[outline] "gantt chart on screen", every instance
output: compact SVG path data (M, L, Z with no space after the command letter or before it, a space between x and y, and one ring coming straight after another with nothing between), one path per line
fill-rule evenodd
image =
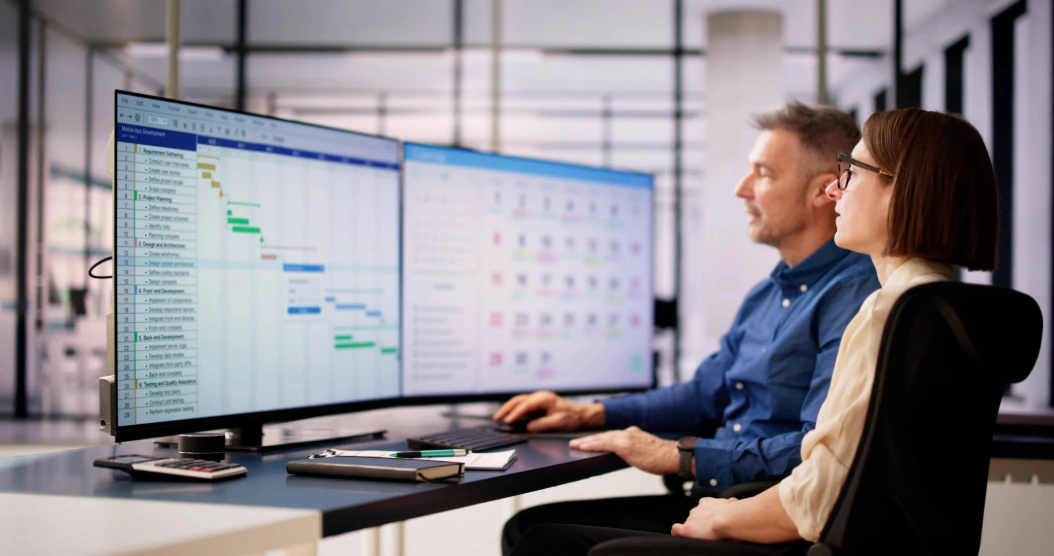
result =
M614 171L406 143L404 147L404 215L403 396L526 392L542 388L571 391L646 387L651 381L652 276L652 176L644 174Z
M119 93L116 108L116 155L115 322L119 426L399 396L399 189L397 141Z

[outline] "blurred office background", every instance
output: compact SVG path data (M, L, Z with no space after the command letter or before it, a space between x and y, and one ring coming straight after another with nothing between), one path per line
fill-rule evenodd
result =
M110 373L105 367L105 315L112 303L110 281L88 279L88 266L112 252L112 196L103 153L113 125L114 88L163 95L170 81L169 40L178 26L178 97L186 100L424 142L650 172L657 175L655 297L679 302L679 328L657 333L660 382L688 379L700 360L713 350L747 289L770 272L778 254L746 239L742 203L732 195L755 135L746 116L789 99L835 104L863 122L873 111L906 106L961 113L980 130L992 152L1002 191L1004 225L1001 268L992 275L965 274L962 279L1015 287L1035 297L1050 316L1052 281L1052 2L1048 0L385 0L183 0L174 4L161 0L0 0L0 413L50 417L91 417L97 414L97 377ZM1008 392L1007 404L1017 410L1045 411L1051 404L1050 333L1031 379Z
M1054 1L1044 0L181 0L0 0L0 413L82 425L88 431L97 412L97 380L105 369L105 315L112 303L110 281L88 279L88 266L112 252L112 191L103 153L113 125L115 88L160 95L171 89L185 100L412 140L655 173L658 187L655 205L655 297L678 302L679 326L657 331L661 383L685 380L714 348L748 288L767 275L778 259L775 250L749 243L742 203L732 195L755 135L747 116L790 99L834 104L863 122L873 111L906 106L961 113L980 130L993 154L1003 202L1002 266L994 275L965 273L962 280L1016 287L1037 299L1049 323L1053 303L1054 119ZM407 552L432 553L435 545L462 545L467 553L496 553L499 526L515 507L560 499L664 492L655 478L625 471L574 484L407 523ZM1001 538L1050 547L1039 522L1053 501L1049 485L1023 489L1007 484L991 491L981 554L998 554ZM1052 399L1050 326L1031 378L1008 391L1003 408L1014 412L1050 412ZM465 523L492 533L463 546ZM358 544L335 540L326 553L354 554ZM171 31L178 29L178 65L169 66ZM66 442L107 443L108 437L95 435Z

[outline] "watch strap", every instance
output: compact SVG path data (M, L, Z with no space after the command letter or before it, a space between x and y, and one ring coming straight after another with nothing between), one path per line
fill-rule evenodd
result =
M694 479L694 475L692 467L692 463L694 455L694 447L698 437L684 437L679 440L677 445L680 458L678 472L678 476L684 479Z

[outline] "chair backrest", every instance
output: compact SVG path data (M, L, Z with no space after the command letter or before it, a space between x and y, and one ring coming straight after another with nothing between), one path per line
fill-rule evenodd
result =
M860 445L837 502L818 543L809 554L889 554L897 551L915 554L975 554L979 551L992 436L1005 383L1022 381L1030 372L1039 354L1042 331L1042 314L1032 297L1009 289L941 281L912 288L897 301L884 328L872 394Z

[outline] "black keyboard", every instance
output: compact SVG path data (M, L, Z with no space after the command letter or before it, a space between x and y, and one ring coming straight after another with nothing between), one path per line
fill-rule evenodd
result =
M482 451L524 442L528 440L528 435L499 432L494 430L488 426L474 429L461 429L407 439L410 450L434 449L439 448L462 449L474 451Z

